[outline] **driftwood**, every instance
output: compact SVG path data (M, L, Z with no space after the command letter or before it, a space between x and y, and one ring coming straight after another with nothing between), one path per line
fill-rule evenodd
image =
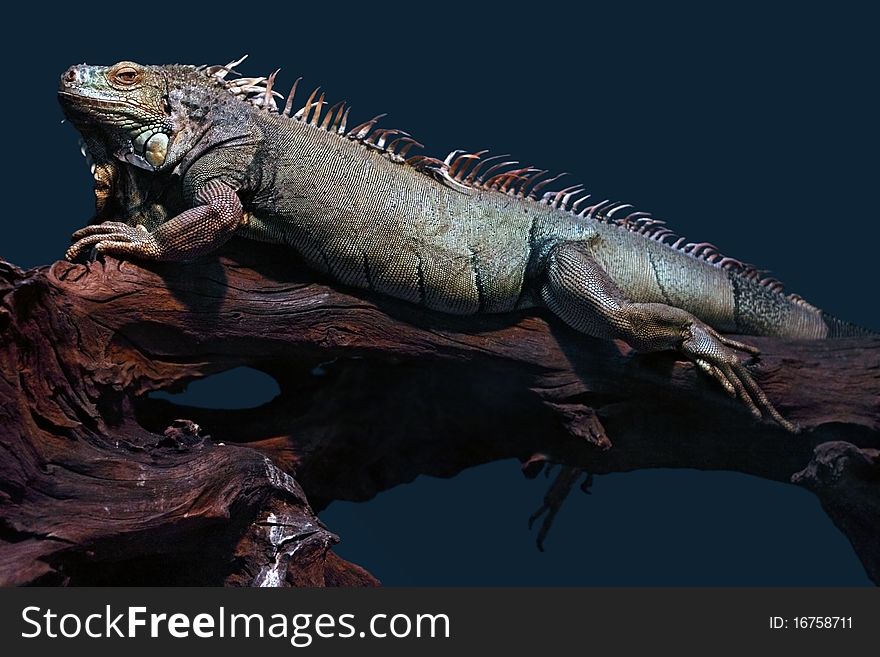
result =
M756 424L740 404L724 396L719 387L672 354L637 355L623 345L580 336L542 313L473 319L441 316L401 303L332 287L299 268L286 250L233 242L222 255L191 264L140 264L107 258L87 265L61 262L26 273L0 260L0 582L6 584L120 584L375 585L374 577L331 552L336 538L313 514L335 499L361 500L422 474L450 477L468 466L514 456L531 476L548 462L564 465L546 500L549 520L580 474L667 467L733 470L809 487L853 545L872 580L880 581L880 337L813 342L748 339L763 350L756 376L783 414L803 426L801 435L789 435L770 423ZM281 395L258 408L245 410L187 408L146 396L150 391L181 389L188 381L245 364L276 378Z

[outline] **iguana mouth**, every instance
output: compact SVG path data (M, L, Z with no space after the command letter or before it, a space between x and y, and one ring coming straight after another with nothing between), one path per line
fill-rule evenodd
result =
M105 127L109 126L117 128L120 145L113 154L120 160L150 171L159 169L166 159L170 138L162 126L154 122L146 126L129 127L131 122L126 125L120 125L120 109L135 109L141 106L129 102L97 97L60 90L57 94L64 99L62 103L66 114L74 124L86 124ZM81 141L81 151L89 161L93 176L95 176L95 166L92 162L85 145Z
M57 94L60 102L66 114L70 115L71 120L92 124L114 123L118 121L119 112L121 108L133 109L139 107L125 100L109 98L95 94L80 91L58 90Z

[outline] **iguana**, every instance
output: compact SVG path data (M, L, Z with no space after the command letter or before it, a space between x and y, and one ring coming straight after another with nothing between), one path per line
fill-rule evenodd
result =
M794 295L785 295L778 281L704 243L688 243L650 215L618 201L591 203L580 185L553 188L559 176L486 152L453 151L444 160L408 152L421 145L404 131L376 127L381 115L348 130L349 109L343 102L329 107L317 88L298 111L292 112L296 81L281 111L276 103L276 72L266 77L242 77L234 70L244 58L223 66L146 66L126 61L110 66L75 65L62 74L58 94L64 113L83 135L83 152L93 159L98 222L74 232L68 259L94 252L147 260L184 261L212 252L236 234L257 241L288 244L312 267L345 284L396 297L436 311L458 314L498 313L543 306L578 331L601 338L619 338L640 351L677 350L744 404L757 419L766 415L791 432L798 428L778 413L741 359L741 353L757 356L757 348L722 335L728 333L817 339L868 333L832 317Z

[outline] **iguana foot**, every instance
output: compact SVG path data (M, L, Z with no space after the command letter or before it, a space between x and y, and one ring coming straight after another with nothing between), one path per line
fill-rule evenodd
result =
M760 387L756 382L737 352L744 352L756 357L760 351L753 346L727 338L702 322L694 321L685 330L685 338L679 349L704 372L719 382L731 397L741 399L752 414L758 419L762 419L765 414L790 433L800 433L800 428L787 420L778 412Z
M161 251L156 239L147 229L140 225L133 227L121 222L109 221L99 224L87 226L73 233L72 237L73 243L68 249L65 255L68 260L73 260L93 247L96 253L106 253L122 256L131 256L149 259L157 259Z
M798 433L798 427L781 416L755 381L737 352L745 352L753 356L759 354L756 348L725 337L684 309L661 303L630 301L602 267L595 261L586 245L578 242L565 242L554 248L547 257L545 285L541 288L541 296L548 308L574 328L596 337L621 338L637 350L648 352L676 349L695 362L697 366L720 383L731 397L739 397L758 420L767 415L788 431Z
M88 249L94 249L96 253L109 253L117 256L151 260L174 261L189 261L214 251L230 239L244 218L241 202L235 190L225 183L213 179L199 184L193 196L194 206L163 222L150 232L142 225L133 226L117 221L109 221L83 228L74 233L72 237L74 242L67 252L67 258L74 259Z
M556 516L577 481L584 475L584 479L580 487L583 492L589 494L593 479L592 474L581 468L568 466L563 466L554 481L545 494L542 505L531 515L528 521L528 528L531 530L535 522L543 517L536 539L536 544L539 551L544 552L544 542L552 526ZM545 470L545 475L549 475L552 465Z

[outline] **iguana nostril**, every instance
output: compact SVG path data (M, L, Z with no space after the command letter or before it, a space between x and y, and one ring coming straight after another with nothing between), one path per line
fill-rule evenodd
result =
M75 67L71 67L66 72L63 77L64 81L70 83L76 83L78 76Z

